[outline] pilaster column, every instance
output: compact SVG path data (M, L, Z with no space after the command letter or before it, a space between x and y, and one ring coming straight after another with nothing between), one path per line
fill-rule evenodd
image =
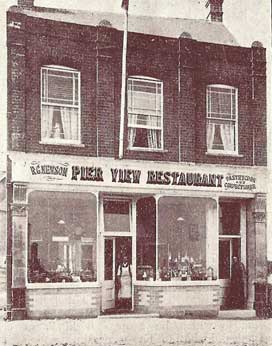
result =
M254 299L254 283L257 279L262 278L266 278L267 272L267 249L266 226L266 196L263 194L256 194L255 199L251 201L248 207L247 212L247 256L248 264L247 262L248 272L248 307L251 308L253 307Z
M27 208L28 208L27 204L19 204L15 203L11 205L12 221L12 235L13 239L12 246L12 309L12 319L21 319L25 318L26 310L25 296L25 292L27 273Z
M266 196L263 194L257 194L254 201L254 206L253 217L255 229L256 245L256 279L266 277L267 273L267 250L266 227Z

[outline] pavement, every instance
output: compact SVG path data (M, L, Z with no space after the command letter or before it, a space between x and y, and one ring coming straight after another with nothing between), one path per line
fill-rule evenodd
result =
M257 319L242 319L238 320L222 319L210 319L206 320L194 319L190 320L186 319L168 319L152 317L139 318L113 318L77 319L43 320L8 321L0 321L0 346L87 346L91 345L102 346L138 346L142 345L147 346L151 345L162 346L174 345L178 346L272 346L272 319L263 320Z

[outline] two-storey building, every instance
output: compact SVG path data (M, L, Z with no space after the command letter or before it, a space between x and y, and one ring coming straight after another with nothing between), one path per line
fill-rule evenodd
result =
M8 271L8 312L10 318L28 318L78 316L94 316L117 309L116 272L121 258L125 253L131 265L132 285L131 309L138 313L158 313L162 315L184 316L192 314L217 315L220 307L227 307L233 255L240 258L246 268L245 293L245 307L254 308L254 279L266 275L266 71L265 50L257 41L249 48L240 47L222 22L222 1L210 1L213 21L135 16L129 16L126 68L126 90L124 127L120 128L123 34L123 15L109 13L97 13L36 7L31 0L18 0L18 6L11 7L7 14L8 78L8 163L7 167L8 219L7 267ZM120 145L124 148L120 156Z

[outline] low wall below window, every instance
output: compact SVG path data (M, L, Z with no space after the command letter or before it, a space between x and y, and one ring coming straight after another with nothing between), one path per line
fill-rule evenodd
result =
M26 302L27 318L57 318L80 317L97 317L100 313L101 287L56 287L36 288L34 287L26 290Z
M215 282L204 281L192 282L188 283L181 282L180 284L169 282L150 282L143 282L134 285L134 311L138 313L158 313L162 316L175 317L198 316L216 317L218 314L220 306L219 297L220 286Z

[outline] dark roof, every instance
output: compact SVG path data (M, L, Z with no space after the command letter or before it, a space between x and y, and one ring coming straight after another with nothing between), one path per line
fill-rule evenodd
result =
M237 46L238 44L234 37L222 23L199 19L188 19L161 17L139 16L129 15L129 31L133 32L173 38L178 38L184 31L190 34L192 38L198 41ZM102 21L107 21L111 23L113 27L119 30L123 30L124 20L124 15L122 14L106 12L93 12L78 10L67 10L53 9L41 7L34 7L32 10L20 9L14 5L10 10L22 12L30 16L52 20L83 25L97 26Z

